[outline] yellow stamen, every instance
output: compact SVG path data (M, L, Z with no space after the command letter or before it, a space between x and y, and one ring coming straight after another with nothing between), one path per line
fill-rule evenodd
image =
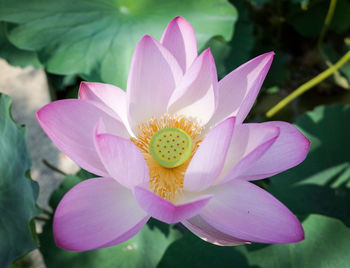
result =
M194 120L182 116L170 115L166 114L159 119L153 118L146 123L144 123L138 126L138 132L135 138L131 138L131 140L141 151L147 164L148 164L150 180L150 190L162 197L170 201L175 201L177 197L181 196L185 172L190 162L202 139L198 137L202 130L202 127ZM191 155L187 161L180 165L172 168L165 167L158 163L151 155L149 147L152 138L155 133L164 128L177 128L183 130L192 139L193 147Z

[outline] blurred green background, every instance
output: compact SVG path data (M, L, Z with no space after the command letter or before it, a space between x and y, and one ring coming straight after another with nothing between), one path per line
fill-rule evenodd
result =
M111 83L125 89L128 70L134 48L142 35L149 34L159 39L168 22L175 16L183 16L193 25L198 39L200 50L210 47L216 61L219 78L223 77L236 67L255 56L268 51L276 51L274 61L256 103L246 121L284 120L295 124L311 141L310 153L305 161L295 168L257 183L275 196L294 212L302 222L306 235L305 241L296 244L282 245L268 245L256 244L234 247L221 247L209 244L196 237L179 224L169 226L152 219L138 235L123 244L102 250L80 253L64 251L56 247L53 240L50 215L45 218L46 223L42 233L36 234L34 226L36 217L42 218L41 211L35 206L38 193L38 185L30 179L30 153L27 148L25 127L16 126L10 115L11 99L0 92L0 267L35 267L25 254L38 247L47 267L88 268L131 267L220 267L289 268L350 267L350 141L350 61L347 62L304 94L295 99L271 118L266 118L266 112L296 89L332 66L350 50L350 1L346 0L198 0L194 1L176 0L123 0L0 0L0 57L12 65L21 67L32 66L45 71L50 87L51 99L75 98L81 80ZM50 205L54 209L65 192L79 182L92 176L83 170L75 174L67 175L63 182L50 198Z

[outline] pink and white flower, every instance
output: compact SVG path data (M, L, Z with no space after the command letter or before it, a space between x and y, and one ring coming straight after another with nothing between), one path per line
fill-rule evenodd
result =
M301 241L304 237L303 229L297 218L281 203L267 192L249 181L261 179L274 175L297 165L304 160L309 149L309 142L293 125L283 122L243 123L254 102L271 64L274 53L270 52L259 56L237 68L218 82L214 59L208 48L198 56L196 38L192 26L183 18L177 17L169 23L160 42L145 35L137 45L131 64L126 93L116 86L99 83L81 83L78 99L69 99L52 102L38 111L37 117L42 127L58 148L83 168L101 177L83 181L71 189L60 202L55 213L53 228L57 245L68 250L79 251L96 249L111 246L127 240L137 234L151 216L166 223L181 222L196 235L209 242L222 245L235 245L248 243L252 241L264 243L287 243Z

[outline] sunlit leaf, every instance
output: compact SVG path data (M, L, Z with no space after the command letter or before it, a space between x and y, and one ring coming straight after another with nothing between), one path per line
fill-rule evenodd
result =
M350 229L345 226L341 221L327 217L318 215L310 215L303 223L306 239L301 242L293 244L275 245L254 244L246 246L228 247L222 247L210 244L200 239L189 233L179 240L175 242L169 247L157 268L170 268L181 267L204 268L218 267L227 268L235 267L244 268L330 268L341 268L346 267L350 261L350 255L347 253L350 246Z
M338 220L323 216L317 215L310 215L303 223L306 240L295 244L279 245L273 245L261 247L254 245L239 248L240 252L244 253L249 260L249 267L276 268L330 268L340 268L347 267L350 262L350 255L347 253L350 246L350 229L346 227L343 223Z
M350 132L350 106L338 106L328 107L322 106L300 117L296 124L301 129L311 142L310 152L306 160L298 166L288 171L282 173L271 178L269 190L295 213L300 214L305 214L316 213L341 219L348 226L350 226L350 216L348 206L345 204L350 204L350 149L350 139L347 137Z
M183 16L192 23L196 32L200 47L214 35L221 35L228 41L231 37L234 23L237 17L237 13L234 7L225 0L201 0L197 1L173 0L169 1L153 0L131 1L79 0L64 0L60 1L48 0L0 0L0 19L18 24L9 30L9 38L17 46L23 49L34 51L39 51L40 58L49 72L60 74L71 74L78 73L86 79L116 84L124 89L132 54L137 43L143 35L148 34L160 39L163 31L169 21L176 16Z
M12 44L9 41L6 36L6 27L4 22L0 22L0 57L5 59L9 64L16 66L24 67L29 66L33 66L37 68L41 68L42 67L40 62L39 62L37 54L34 52L22 50L17 48Z

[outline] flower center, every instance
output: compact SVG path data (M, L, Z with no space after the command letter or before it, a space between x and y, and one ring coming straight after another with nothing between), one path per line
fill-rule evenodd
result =
M186 162L190 158L192 151L192 140L190 136L184 131L178 128L165 128L156 132L151 139L149 146L151 156L162 166L168 168L174 168L179 166Z
M141 151L149 169L149 176L150 178L149 189L160 196L172 202L176 202L177 198L182 194L184 175L189 164L202 139L198 138L203 128L195 120L181 116L166 114L159 118L152 118L149 121L138 126L138 131L135 138L130 139Z

